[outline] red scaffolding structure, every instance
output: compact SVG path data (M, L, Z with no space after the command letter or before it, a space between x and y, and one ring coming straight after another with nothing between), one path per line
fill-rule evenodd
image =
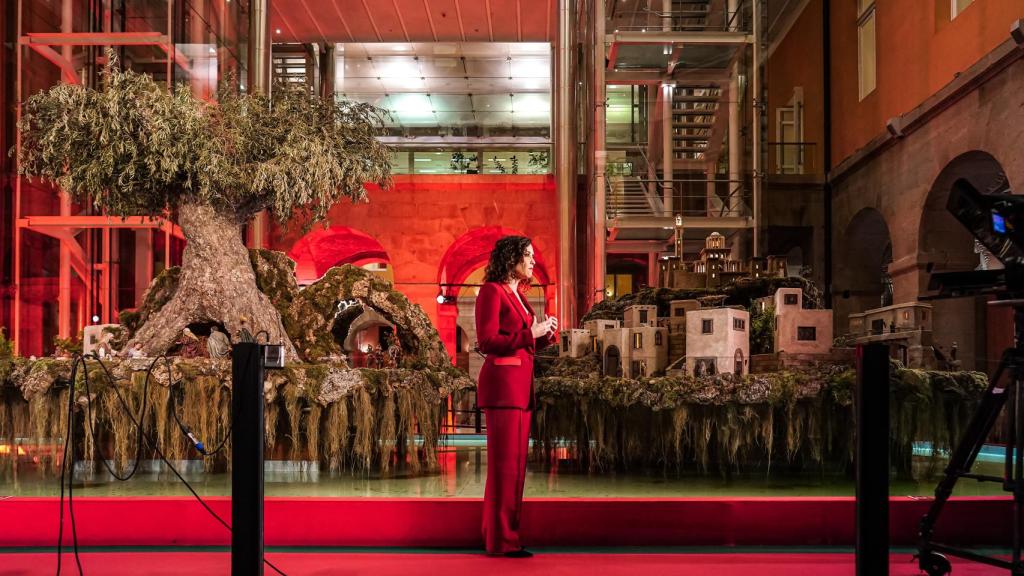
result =
M153 277L154 231L163 233L164 264L170 265L172 238L183 238L181 231L173 222L162 218L133 217L125 218L97 215L73 214L71 201L67 194L60 192L60 215L23 214L24 177L15 179L14 216L14 253L13 272L14 294L12 321L15 352L22 352L23 306L25 291L23 260L25 256L24 231L31 231L56 239L60 244L57 305L58 309L57 336L70 339L85 322L109 323L116 320L116 296L118 277L114 272L116 243L112 241L112 232L121 228L140 232L136 238L136 283L148 286ZM174 0L167 0L166 31L113 31L112 12L109 1L99 2L101 30L97 32L77 32L73 31L74 7L73 0L61 0L61 32L26 32L24 28L24 0L18 0L17 12L16 82L15 86L16 118L20 121L22 103L24 99L25 50L29 49L60 69L63 83L83 84L80 69L102 62L100 57L75 60L74 48L86 47L155 46L165 53L166 81L169 89L173 82L175 65L191 76L189 60L175 46L173 40ZM72 318L72 271L84 283L84 294L76 318ZM99 230L99 241L93 241L93 234L86 234L84 244L78 240L82 232ZM21 139L16 135L15 148L20 151Z

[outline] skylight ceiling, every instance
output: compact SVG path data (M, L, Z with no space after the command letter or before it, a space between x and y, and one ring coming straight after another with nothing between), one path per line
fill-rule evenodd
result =
M494 126L536 128L549 127L551 119L551 49L548 43L359 43L338 45L335 92L343 97L373 103L391 112L393 127L441 127Z

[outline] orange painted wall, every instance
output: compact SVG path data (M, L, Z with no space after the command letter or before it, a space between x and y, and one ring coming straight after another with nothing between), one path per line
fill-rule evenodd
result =
M448 249L459 239L471 231L486 227L501 227L530 237L550 282L556 284L558 276L558 215L554 177L549 175L397 175L389 190L367 185L369 202L357 204L342 200L329 213L330 225L349 227L367 234L378 242L387 254L394 276L395 286L413 302L420 305L437 327L450 353L454 353L455 333L454 306L437 304L439 270ZM287 252L305 235L299 225L286 229L276 228L271 231L271 248ZM558 303L549 301L547 312L554 315Z
M788 106L796 87L803 88L804 117L803 142L815 143L805 151L805 167L812 173L822 172L824 138L823 127L823 51L821 47L822 35L822 0L811 0L797 18L786 35L773 50L768 61L766 74L769 132L767 136L770 143L778 140L776 130L777 108ZM774 147L769 147L769 171L774 172L776 164L776 152Z
M887 120L911 110L951 81L957 73L966 69L1008 38L1011 24L1024 16L1024 0L976 0L950 22L950 0L879 0L876 4L876 40L877 70L876 89L862 101L858 101L858 54L856 0L832 0L831 5L833 129L833 165L837 164L884 131Z

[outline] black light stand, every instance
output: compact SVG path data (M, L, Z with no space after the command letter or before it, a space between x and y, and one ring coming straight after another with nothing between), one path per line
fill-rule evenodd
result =
M283 368L283 347L279 345L265 345L241 341L232 346L232 521L231 576L262 576L264 563L264 522L263 509L264 487L264 380L265 368Z
M943 576L951 573L951 566L945 554L1008 569L1013 576L1024 576L1024 564L1021 560L1022 537L1021 528L1024 517L1024 459L1013 456L1024 444L1024 337L1024 300L993 301L991 305L1005 305L1014 307L1014 323L1015 345L1005 351L978 408L969 425L961 442L953 453L945 470L945 474L935 491L935 500L920 522L919 567L930 576ZM933 541L935 525L959 478L1002 483L1004 490L1013 493L1013 524L1011 560L1007 561ZM1000 413L1011 396L1013 401L1009 404L1007 444L1005 448L1004 473L1002 477L970 473L976 458L993 428ZM1009 379L1004 381L1003 373L1009 371Z
M888 347L882 344L868 344L857 347L856 429L855 478L856 508L856 576L887 576L889 572L889 362Z

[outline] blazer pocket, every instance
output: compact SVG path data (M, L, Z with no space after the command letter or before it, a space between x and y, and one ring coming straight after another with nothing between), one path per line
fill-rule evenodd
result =
M514 357L498 357L494 358L493 364L497 366L519 366L523 364L521 358L513 356Z

